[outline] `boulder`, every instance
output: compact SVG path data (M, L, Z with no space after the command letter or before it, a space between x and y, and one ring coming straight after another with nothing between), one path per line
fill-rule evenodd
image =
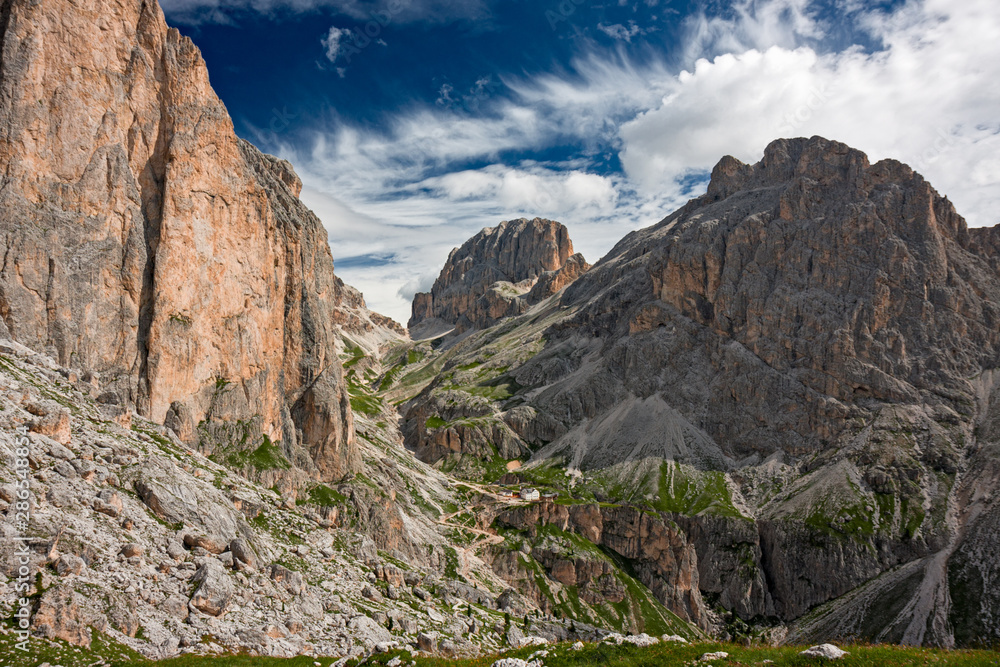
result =
M239 538L230 542L229 547L235 561L234 565L239 569L249 568L250 569L255 569L257 565L257 557L248 541L244 539Z
M300 595L305 592L306 587L305 582L302 576L299 572L293 571L279 564L273 564L268 567L268 575L274 581L281 584L293 595Z
M210 484L185 473L171 460L153 455L135 472L134 487L144 503L163 521L192 527L185 539L187 546L199 546L213 553L222 553L234 539L251 537L252 531L244 518L221 492Z
M196 572L192 580L197 586L190 600L192 605L201 612L215 617L222 616L225 612L234 594L234 586L225 568L217 560L206 560L202 566Z
M89 648L91 641L91 631L89 627L87 613L83 610L79 596L70 585L61 585L49 589L43 594L31 619L33 631L48 639L65 641L71 644Z
M828 659L840 659L849 653L832 644L825 643L819 645L813 646L799 653L799 655L810 657L816 657Z
M57 560L54 565L56 572L61 576L77 575L81 574L86 567L86 562L80 557L70 554L63 554Z

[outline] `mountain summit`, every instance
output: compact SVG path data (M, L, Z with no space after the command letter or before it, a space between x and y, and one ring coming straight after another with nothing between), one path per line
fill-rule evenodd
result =
M554 293L573 280L589 268L582 255L573 253L573 246L566 227L558 222L537 218L531 220L523 219L502 222L498 227L484 229L450 254L430 293L415 294L409 328L415 329L414 338L426 337L424 333L432 330L454 328L456 332L487 327L506 317L523 313L529 306Z

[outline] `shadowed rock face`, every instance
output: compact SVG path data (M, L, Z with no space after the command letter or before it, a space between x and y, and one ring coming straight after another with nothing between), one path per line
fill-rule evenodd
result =
M523 386L549 385L529 402L553 440L535 457L568 456L585 468L604 468L627 458L660 457L726 470L747 481L760 474L752 466L777 452L801 478L780 494L757 501L755 529L737 539L732 526L703 519L683 520L699 552L700 581L744 617L773 614L790 621L901 564L913 563L917 578L894 612L899 616L879 620L877 612L846 601L841 624L828 623L822 631L913 643L954 643L953 626L970 636L996 608L987 591L996 569L971 557L996 529L995 509L962 510L997 478L981 451L992 432L979 426L988 418L1000 343L1000 275L997 270L995 230L969 230L951 204L909 167L890 159L871 165L862 152L816 137L772 142L759 164L747 165L727 156L716 166L708 192L652 228L633 233L564 292L563 303L581 309L552 328L549 346L514 374ZM636 411L623 420L622 404L665 405L647 425L661 434L657 440L637 427ZM746 545L747 559L758 564L745 575L712 545L729 541ZM944 603L949 580L965 598L962 610ZM513 422L529 440L531 424ZM589 356L590 364L565 364ZM799 639L813 637L804 625Z
M668 609L703 629L708 627L707 611L699 590L697 557L694 546L688 542L684 533L662 515L640 511L630 507L603 507L596 505L563 506L552 503L541 503L507 510L500 513L497 520L501 525L521 530L531 530L548 524L582 535L595 544L605 546L631 561L637 576ZM560 559L549 553L541 552L534 555L547 567L551 577L567 585L583 585L606 573L602 564L581 559L577 562ZM620 601L615 590L610 598L601 598L591 589L593 600Z
M286 162L267 156L236 137L226 109L213 92L198 48L168 26L157 3L138 0L34 3L16 0L4 4L1 19L0 135L0 241L6 258L0 271L0 327L17 341L52 354L63 364L92 370L116 382L117 399L211 450L232 445L226 436L236 429L249 434L242 442L282 441L286 456L325 480L337 479L356 466L352 417L334 344L334 322L345 287L336 279L324 228L298 200L301 182Z
M597 416L629 394L643 399L657 394L735 457L781 449L795 455L818 450L838 438L852 418L863 417L878 403L925 403L935 409L968 415L975 396L967 378L996 364L1000 331L1000 280L989 259L970 251L970 233L952 205L909 167L889 159L870 166L864 154L841 144L818 138L774 141L759 164L748 166L726 157L716 166L708 192L654 227L630 234L604 259L567 289L563 303L588 305L558 326L558 336L599 339L604 363L588 372L613 375L611 386L624 390L584 396L587 384L575 383L573 397L555 387L541 396L535 407L550 406L550 414L569 413L566 427ZM547 355L543 352L518 373L522 384L546 375Z
M536 218L506 221L494 228L486 228L451 253L431 292L415 294L409 327L413 328L433 318L453 326L459 332L472 328L485 328L505 317L525 312L529 306L562 289L589 268L582 256L574 253L567 229L558 222Z

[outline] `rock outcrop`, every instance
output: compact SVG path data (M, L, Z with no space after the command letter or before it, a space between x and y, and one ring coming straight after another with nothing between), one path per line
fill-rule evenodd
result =
M637 577L663 605L682 618L704 628L708 627L707 610L700 593L696 551L683 532L679 531L665 517L628 507L604 507L597 505L580 505L566 506L553 503L540 503L501 512L497 520L501 526L530 531L549 525L579 534L594 544L606 547L631 561ZM600 580L602 575L610 575L612 571L604 562L578 558L570 560L542 551L534 555L544 564L550 577L568 586L579 586L591 603L620 602L624 595L619 586L606 591L608 597L599 597L598 593L605 582Z
M297 198L302 185L288 163L266 155L236 137L226 109L212 90L204 62L192 42L167 26L158 4L139 0L35 3L13 0L0 13L0 123L5 128L0 139L0 241L5 258L0 274L0 333L115 383L106 402L136 406L140 414L169 425L186 440L210 452L280 442L286 457L315 477L334 481L357 466L351 410L335 348L337 313L346 288L336 279L324 228Z
M457 332L487 327L506 317L523 313L532 305L566 286L590 268L581 255L575 254L566 227L557 222L537 218L506 221L494 228L486 228L451 253L430 293L418 293L414 299L408 327L412 329L432 320L454 327Z

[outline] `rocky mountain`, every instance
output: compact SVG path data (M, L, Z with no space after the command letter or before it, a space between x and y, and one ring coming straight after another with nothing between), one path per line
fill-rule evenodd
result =
M969 230L952 205L912 169L889 159L872 165L860 151L820 138L778 140L752 165L723 157L705 193L654 226L630 234L592 268L573 249L566 226L544 219L507 221L481 232L452 252L431 292L415 297L409 332L368 309L361 294L336 277L323 225L298 199L301 184L291 166L238 139L194 44L167 26L157 4L144 0L8 1L0 9L0 234L0 455L12 462L26 437L28 467L0 466L2 613L14 613L14 546L22 536L30 549L32 633L45 641L108 645L158 658L191 651L358 656L397 645L455 655L568 637L594 638L610 630L781 641L848 639L952 646L997 642L1000 457L1000 228ZM528 485L544 494L537 502L514 497ZM29 502L31 521L17 521L17 502ZM21 477L30 481L29 501L17 497ZM0 623L0 648L11 633Z
M0 6L0 233L4 254L0 280L0 438L0 526L0 608L10 619L21 596L18 545L28 545L31 639L65 655L69 663L137 654L160 659L182 653L246 652L263 655L363 656L397 646L455 656L555 639L598 637L609 628L662 631L694 638L702 631L673 615L610 556L599 565L600 586L615 602L591 596L594 623L562 617L516 590L494 570L492 549L509 542L492 525L500 506L489 492L429 467L405 449L390 395L405 366L420 367L422 357L396 323L368 310L361 293L337 279L322 223L297 199L302 185L290 166L237 138L194 44L166 25L158 4L143 0L11 1ZM525 303L536 303L586 267L556 223L511 223L501 247L525 246L524 256L493 277L519 280ZM0 653L11 649L14 632L0 623ZM539 535L539 548L561 540Z
M860 151L819 138L774 141L755 166L726 157L716 166L707 192L653 227L632 233L560 294L480 334L451 344L441 339L435 377L406 396L404 430L408 444L427 460L460 473L487 474L517 450L523 467L503 478L554 487L579 502L590 498L667 514L695 548L701 596L732 622L785 623L795 639L843 637L909 643L966 644L995 636L994 566L980 556L997 528L991 490L998 482L992 421L1000 286L995 249L998 230L969 230L952 205L909 167L888 159L872 165ZM694 608L660 596L670 610L695 621Z
M589 268L582 255L573 253L573 247L566 228L561 223L537 218L506 221L494 228L486 228L451 253L430 293L417 293L414 298L409 326L415 338L425 337L426 333L453 329L457 332L488 327L504 318L525 312L529 307L563 288Z
M94 0L87 2L5 2L0 20L0 123L5 128L0 144L0 230L5 261L0 269L0 315L7 335L68 365L98 374L109 386L104 402L132 406L152 421L168 424L186 442L208 452L253 449L267 442L280 442L285 456L307 476L331 482L359 469L350 405L337 352L337 324L346 289L335 277L326 233L318 219L297 200L302 185L289 164L266 155L236 136L228 112L210 87L208 73L196 46L167 25L156 2Z

